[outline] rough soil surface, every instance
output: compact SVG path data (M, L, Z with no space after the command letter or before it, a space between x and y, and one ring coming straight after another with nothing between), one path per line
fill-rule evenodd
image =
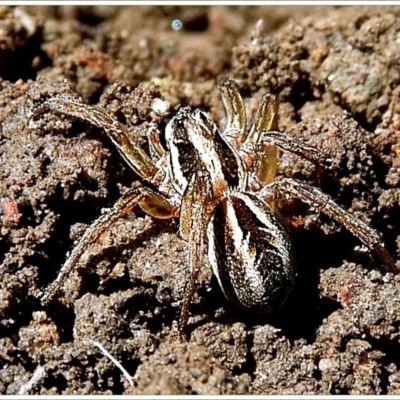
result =
M206 260L191 308L188 343L180 343L177 338L177 319L187 271L185 243L176 236L177 221L157 222L138 210L121 220L87 252L54 301L43 307L39 296L55 278L68 253L89 224L124 193L138 177L130 170L103 132L79 120L48 112L31 119L32 109L53 94L80 95L85 102L105 108L116 119L127 125L146 149L145 131L149 123L156 123L161 131L180 103L203 107L223 128L225 115L216 85L226 76L236 79L251 114L263 93L278 93L281 103L280 127L325 152L333 161L326 172L291 154L282 154L279 174L303 180L322 189L345 208L380 232L384 242L400 268L400 8L262 7L97 7L60 7L0 8L0 224L0 394L400 394L400 277L387 274L376 255L366 251L358 239L329 218L295 201L282 205L295 246L300 273L297 285L287 304L270 317L245 316L226 302ZM134 380L134 386L92 342L98 342L121 363ZM165 119L151 111L154 98L164 98L171 103ZM174 19L182 22L180 30L171 29Z

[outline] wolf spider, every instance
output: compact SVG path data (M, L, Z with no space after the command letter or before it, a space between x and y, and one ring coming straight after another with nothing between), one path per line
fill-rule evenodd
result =
M166 150L161 144L159 136L153 131L147 132L152 151L160 158L157 163L141 148L137 145L125 127L101 110L84 104L69 97L58 95L45 100L35 111L40 113L47 109L83 120L103 129L138 176L140 180L117 201L113 207L99 217L85 232L67 259L58 276L41 298L44 303L52 299L88 247L117 220L137 206L154 218L166 219L179 218L179 234L188 244L188 274L178 326L180 336L184 337L189 314L189 307L202 261L204 249L208 246L208 258L222 291L227 299L243 309L263 313L269 313L284 303L293 287L297 273L292 245L286 230L278 220L274 208L274 200L280 197L297 198L324 213L344 226L370 249L376 252L390 272L397 273L397 268L377 233L366 224L349 213L316 188L292 178L276 178L278 148L301 156L318 165L323 165L327 158L318 150L277 129L278 101L273 95L264 95L257 110L252 128L246 131L246 111L236 83L228 78L220 87L227 118L227 127L221 135L214 123L204 111L190 106L181 107L167 125L165 131Z

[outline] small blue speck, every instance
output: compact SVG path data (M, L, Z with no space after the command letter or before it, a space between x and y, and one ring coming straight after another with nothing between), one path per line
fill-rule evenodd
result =
M176 19L174 20L173 20L171 25L174 30L180 30L182 27L182 22L180 20Z

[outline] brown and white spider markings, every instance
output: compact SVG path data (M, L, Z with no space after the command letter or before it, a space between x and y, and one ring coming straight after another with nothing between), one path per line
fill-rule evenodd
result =
M137 145L125 127L102 111L65 96L50 97L35 110L36 114L47 109L81 119L104 129L123 157L141 179L87 229L67 259L58 276L41 298L44 303L52 299L88 247L93 242L118 219L125 215L137 205L152 217L164 219L179 218L179 234L188 244L188 275L178 324L180 336L184 338L189 312L189 307L202 261L204 249L207 244L209 262L226 298L243 309L263 313L269 313L283 304L293 288L297 272L292 245L287 233L274 213L274 199L281 196L298 198L342 224L369 248L378 254L388 271L398 273L397 268L377 233L363 222L353 216L316 188L291 178L275 178L278 148L295 153L321 166L327 159L320 151L299 141L288 134L277 131L278 102L274 96L266 95L262 98L251 129L246 132L246 111L236 83L228 78L220 88L227 116L227 126L222 136L214 123L204 111L190 106L182 107L168 123L165 132L166 150L152 130L148 135L153 151L160 159L156 164L147 153Z

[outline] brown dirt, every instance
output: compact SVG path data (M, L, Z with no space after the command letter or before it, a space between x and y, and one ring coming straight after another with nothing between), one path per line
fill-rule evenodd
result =
M82 268L75 271L64 286L61 297L44 308L39 301L40 294L55 277L74 241L105 207L109 207L137 179L102 132L82 122L48 112L31 122L30 111L45 98L56 93L78 93L86 102L102 106L134 132L143 132L151 121L163 128L166 123L151 112L152 99L162 96L171 103L171 112L181 103L204 107L222 127L224 115L216 84L227 75L236 79L251 111L263 92L279 93L281 104L280 127L323 150L333 161L331 170L322 173L305 161L289 154L282 154L280 172L320 187L340 204L378 230L399 265L400 245L400 63L400 8L374 7L128 7L0 7L0 119L1 123L0 146L0 275L0 394L8 394L400 394L400 277L385 273L380 264L350 233L314 210L291 203L292 231L300 272L297 287L286 305L269 318L242 315L225 301L209 267L205 265L191 309L190 340L182 344L177 341L176 324L186 271L184 243L176 236L177 222L157 222L138 211L119 221L82 259ZM120 372L89 340L99 341L132 375L136 384L132 388ZM182 21L182 29L175 31L170 26L174 19ZM254 28L259 18L264 18L264 27Z

